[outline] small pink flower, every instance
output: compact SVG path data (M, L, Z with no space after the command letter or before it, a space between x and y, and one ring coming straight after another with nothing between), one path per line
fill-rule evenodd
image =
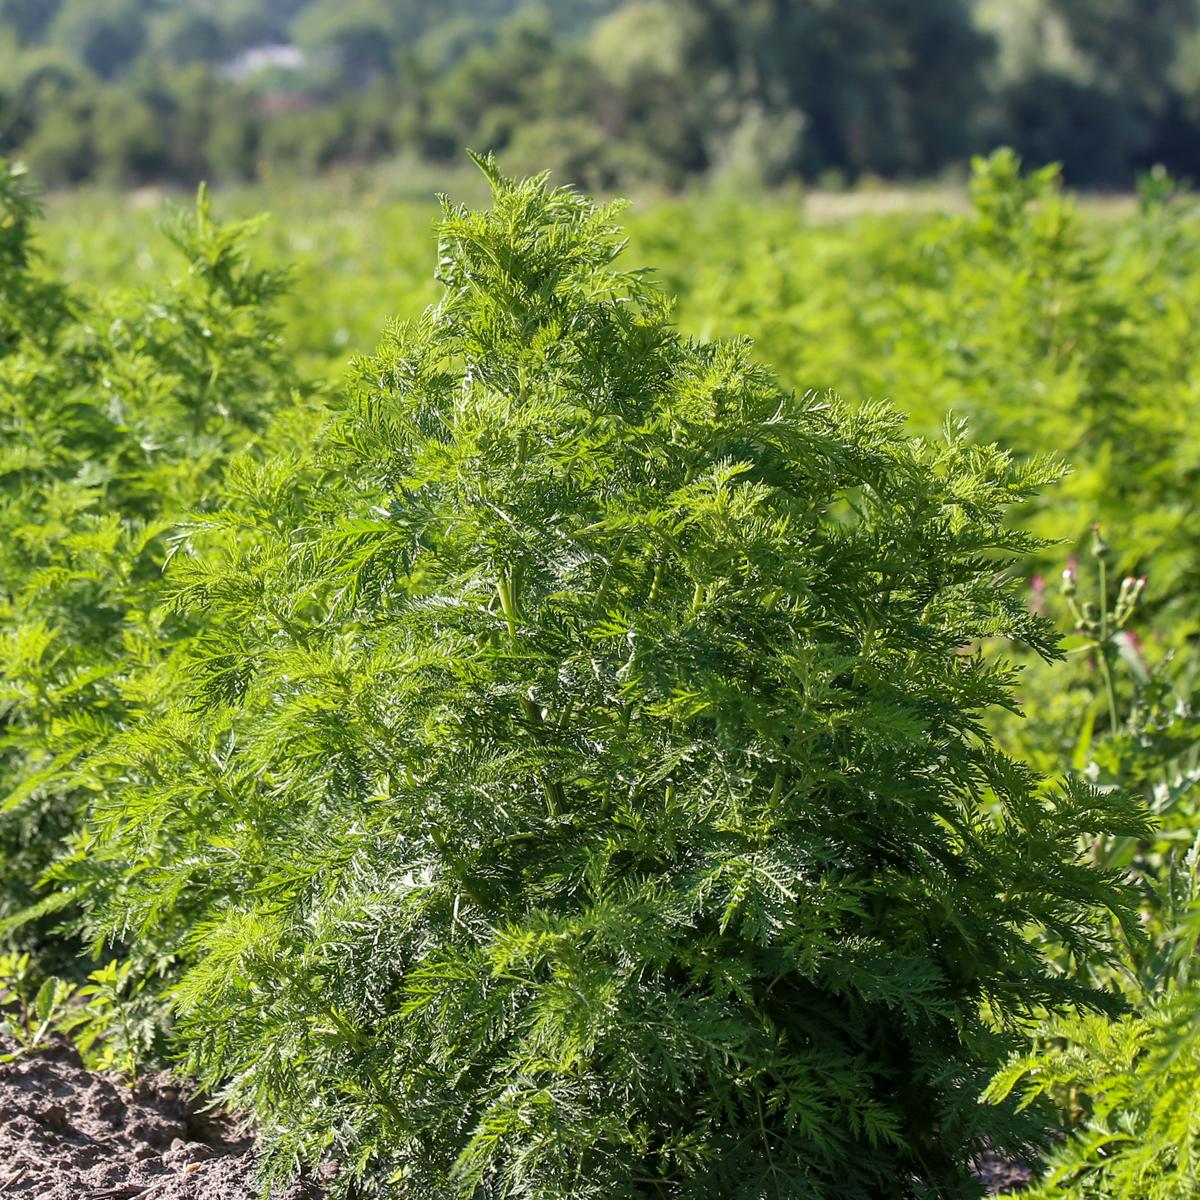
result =
M1037 615L1045 615L1045 578L1039 574L1032 577L1030 588L1031 592L1030 605L1030 610Z

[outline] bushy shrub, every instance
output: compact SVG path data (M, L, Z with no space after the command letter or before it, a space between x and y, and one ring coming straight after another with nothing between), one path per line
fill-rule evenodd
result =
M1158 937L1160 973L1153 991L1139 997L1140 1006L1118 1019L1095 1015L1051 1022L1033 1051L1018 1058L995 1078L986 1096L1005 1103L1016 1088L1026 1104L1047 1096L1068 1109L1072 1131L1048 1160L1042 1176L1027 1194L1032 1200L1193 1200L1200 1191L1200 983L1195 967L1200 936L1200 845L1200 841L1162 883L1163 909L1170 919Z
M1192 1200L1200 1190L1200 976L1197 953L1200 936L1200 842L1195 835L1200 784L1200 725L1196 719L1195 652L1184 662L1153 656L1151 630L1135 619L1146 581L1129 578L1110 587L1104 565L1112 552L1096 530L1090 570L1070 565L1064 573L1063 592L1077 630L1065 645L1091 667L1077 672L1070 693L1078 724L1073 768L1100 787L1142 794L1155 823L1154 837L1097 839L1091 851L1097 863L1130 872L1142 889L1141 936L1129 940L1111 978L1127 995L1130 1010L1117 1018L1098 1014L1050 1019L1039 1032L1033 1049L1014 1058L989 1086L988 1099L1005 1103L1016 1089L1026 1104L1045 1097L1054 1101L1068 1135L1055 1149L1030 1196L1042 1200ZM1037 708L1045 724L1052 711L1040 695Z
M1194 434L1197 390L1195 313L1200 299L1196 208L1179 195L1166 204L1147 195L1142 211L1120 220L1084 216L1052 167L1025 173L1016 155L1003 150L975 162L968 213L864 219L842 228L807 228L795 209L758 206L699 207L693 210L665 209L649 220L644 236L656 254L678 263L672 282L682 293L680 320L687 327L722 333L753 332L762 353L789 385L837 386L851 403L894 397L920 431L931 435L950 410L969 421L975 437L1027 455L1054 448L1073 468L1064 484L1018 517L1040 535L1086 543L1091 522L1102 521L1122 556L1113 566L1123 574L1151 574L1155 606L1174 603L1192 626L1200 582L1200 527L1193 502L1200 473L1200 440ZM699 239L714 250L697 264L692 249Z
M270 311L284 276L252 266L245 250L250 226L215 224L203 194L195 220L181 221L172 235L188 263L185 277L154 295L117 295L93 302L56 282L39 262L33 237L38 205L17 167L0 165L0 840L0 920L11 918L36 900L35 884L73 827L82 796L71 776L79 759L123 719L126 679L182 631L179 620L156 612L170 518L211 501L226 460L266 429L273 410L289 403L294 382ZM25 947L59 958L59 951L41 939L46 923L20 935Z
M341 1181L442 1197L899 1197L976 1195L966 1163L986 1147L1025 1148L1040 1126L975 1099L1032 1012L1105 1000L1049 969L1028 934L1041 928L1081 961L1106 954L1109 910L1127 913L1124 889L1080 860L1081 832L1140 832L1138 814L1080 785L1054 791L996 749L980 726L988 708L1011 705L1012 671L978 653L981 641L1010 637L1052 655L1050 631L1003 582L1004 561L1037 545L1006 522L1006 509L1058 474L951 435L941 446L909 440L892 411L782 391L741 342L693 343L672 330L667 299L639 272L617 272L615 213L537 179L513 184L484 162L496 195L490 213L447 207L440 228L442 301L356 365L344 412L308 456L238 466L225 508L197 521L172 566L179 604L204 630L164 671L174 703L137 721L92 764L98 793L89 835L62 873L110 936L138 929L176 948L185 971L175 994L188 1068L262 1121L275 1173L332 1154L344 1164Z

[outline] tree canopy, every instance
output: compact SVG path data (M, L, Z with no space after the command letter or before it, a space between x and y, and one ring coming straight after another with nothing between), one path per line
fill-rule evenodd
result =
M0 0L0 152L26 157L51 185L98 178L121 183L239 179L282 170L301 171L400 153L435 162L456 160L464 144L499 154L515 168L557 166L586 186L677 185L694 176L831 179L932 177L1003 141L1031 160L1061 160L1069 182L1087 186L1127 186L1139 170L1159 161L1178 173L1194 171L1200 148L1200 8L1191 0L1166 0L1147 9L1136 0L861 0L488 0L243 0ZM52 104L39 87L49 68L57 73Z

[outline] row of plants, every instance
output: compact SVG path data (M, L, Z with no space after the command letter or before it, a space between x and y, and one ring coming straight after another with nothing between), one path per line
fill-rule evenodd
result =
M37 897L35 885L75 826L87 795L75 774L78 763L125 721L138 692L137 674L190 628L161 609L161 572L173 523L185 513L212 504L230 457L269 441L276 421L301 419L305 393L290 365L270 307L286 281L283 272L251 266L245 252L251 226L215 224L203 191L195 214L166 232L187 265L179 280L152 293L117 293L102 299L80 295L45 271L33 237L38 205L20 168L7 164L0 175L0 482L0 920L42 909L44 919L23 934L36 958L48 966L74 958L76 943L40 933L56 924L59 899Z
M479 163L493 194L490 209L445 205L437 229L437 303L386 334L332 395L303 385L274 313L285 280L251 261L247 227L214 224L206 199L176 231L187 273L160 292L99 300L57 281L33 251L35 205L19 172L4 173L0 484L2 863L0 998L10 1043L32 1050L57 1030L75 1033L98 1064L130 1070L163 1055L261 1126L268 1181L332 1157L341 1164L334 1194L464 1197L943 1197L979 1195L971 1164L990 1153L1045 1164L1036 1195L1180 1199L1196 1195L1196 782L1200 775L1191 644L1196 572L1185 415L1141 390L1186 388L1188 267L1196 235L1172 186L1159 179L1107 254L1053 182L1002 153L977 166L971 215L927 222L915 243L831 238L824 262L797 263L768 215L736 264L699 265L677 308L654 275L621 266L620 209ZM690 338L675 327L719 285L741 298L712 305L713 322L761 325L774 374L745 338ZM639 245L688 236L669 214L642 221ZM790 387L799 372L823 386L838 369L850 397ZM830 305L820 326L799 279L820 279ZM868 391L911 396L912 426ZM1061 588L1029 580L1069 554ZM950 400L972 420L928 429Z

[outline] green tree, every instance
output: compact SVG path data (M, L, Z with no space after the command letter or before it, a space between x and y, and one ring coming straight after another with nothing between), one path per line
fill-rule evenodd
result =
M226 32L217 19L208 13L194 10L190 6L171 9L156 15L150 27L149 52L155 59L181 64L202 63L219 63L228 51Z
M0 24L6 25L15 31L22 42L28 44L40 40L61 5L61 0L0 0Z
M63 0L50 31L51 39L70 53L81 63L106 80L115 78L133 63L146 44L146 10L141 0Z
M783 107L797 110L805 119L808 169L837 165L855 171L920 174L930 172L962 155L972 144L973 116L981 105L980 73L990 56L991 42L977 29L967 0L941 0L915 5L903 0L798 0L674 0L696 28L693 71L702 77L715 71L729 79L738 103L753 102L768 113Z
M109 184L130 186L170 175L169 126L174 107L171 97L162 90L145 90L125 85L106 88L99 95L91 116L93 134L92 143L99 163L97 173L102 181Z
M414 14L410 5L397 5L386 0L316 0L303 9L293 26L294 40L321 64L327 64L339 78L353 85L359 84L373 75L391 73L395 51L404 38L414 33ZM407 7L409 13L406 21L404 11Z
M690 57L693 41L688 22L672 4L663 1L627 4L596 25L585 46L592 67L586 104L594 124L609 143L608 158L613 159L616 151L625 153L626 182L633 180L679 184L690 173L702 172L709 165L714 124L720 124L721 106L726 97L722 80L704 80L692 67Z
M557 48L553 25L545 14L521 15L505 25L494 44L476 46L448 76L438 92L433 120L447 132L451 141L479 146L491 151L503 150L525 121L539 116L540 85L547 62L554 58Z
M1106 93L1123 95L1138 108L1151 112L1161 109L1170 93L1172 71L1182 40L1200 30L1200 10L1193 0L1158 0L1148 5L1139 0L1046 0L1052 10L1063 19L1075 47L1089 65L1092 82Z
M1150 5L1132 0L1024 0L1020 4L985 2L980 9L981 22L996 33L1001 45L1001 76L995 86L998 118L992 134L1011 144L1031 162L1060 161L1068 178L1079 184L1130 184L1135 167L1160 151L1180 153L1171 141L1190 140L1180 114L1186 69L1184 58L1189 42L1200 33L1200 12L1191 0L1170 0Z

